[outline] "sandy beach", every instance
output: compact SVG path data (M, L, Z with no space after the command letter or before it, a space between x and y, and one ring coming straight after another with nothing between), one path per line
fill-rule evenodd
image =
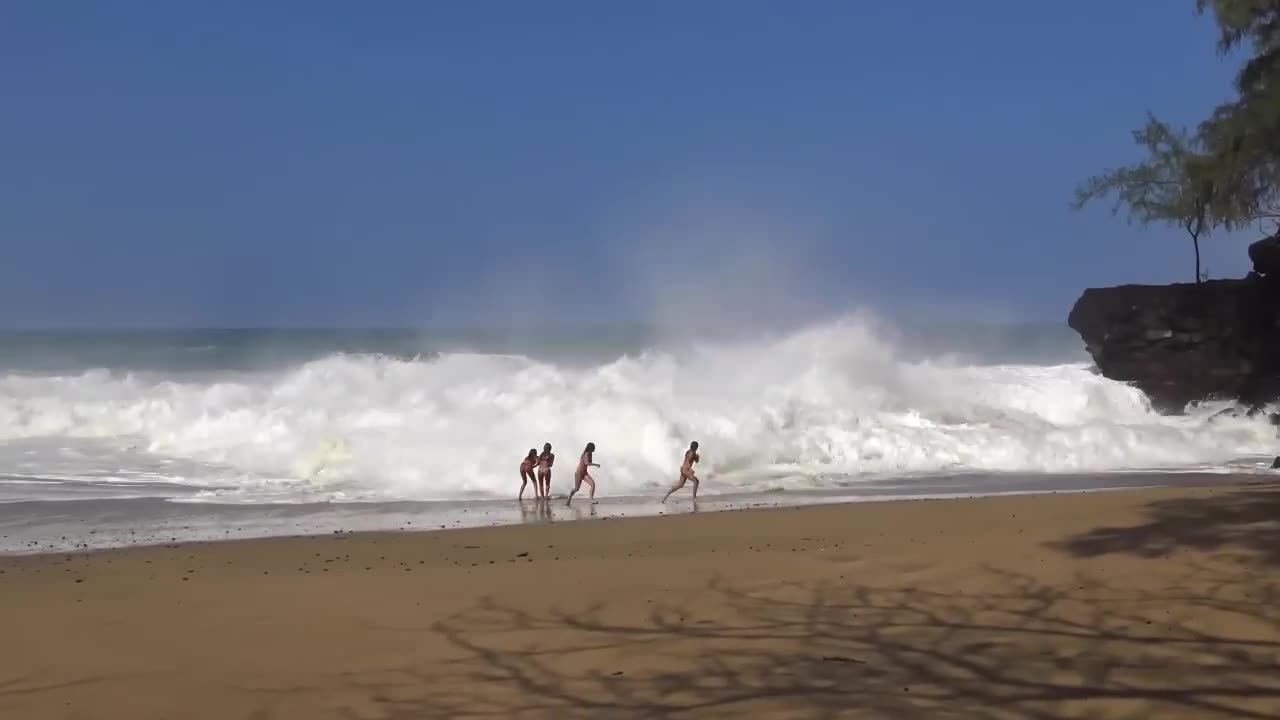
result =
M357 534L121 549L89 553L0 558L0 717L36 720L179 718L269 720L436 718L1095 718L1280 717L1280 487L1244 486L838 505L414 533Z

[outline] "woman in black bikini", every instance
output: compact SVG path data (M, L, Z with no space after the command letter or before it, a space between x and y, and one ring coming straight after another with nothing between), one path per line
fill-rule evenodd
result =
M595 450L594 442L589 442L584 449L574 476L575 482L574 487L569 494L566 506L570 504L573 496L580 488L584 481L589 485L589 498L594 504L595 482L588 472L589 467L600 467L599 464L593 462L593 454Z
M692 483L693 498L695 502L699 485L699 481L692 466L700 460L698 452L699 442L693 441L686 452L679 473L679 480L668 492L661 501L665 503L669 496L684 486L687 480Z

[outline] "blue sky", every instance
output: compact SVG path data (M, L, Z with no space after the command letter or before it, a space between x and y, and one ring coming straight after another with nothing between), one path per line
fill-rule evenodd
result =
M1216 56L1211 20L1193 15L1193 2L886 2L677 0L649 2L161 2L65 3L7 0L0 16L0 326L291 325L409 325L464 321L646 319L666 313L869 306L925 312L1062 319L1083 286L1191 279L1190 243L1175 229L1131 227L1103 206L1079 214L1067 208L1073 186L1086 175L1136 157L1129 133L1149 110L1176 122L1192 124L1228 94L1233 64ZM1205 266L1215 277L1243 275L1248 236L1207 240Z

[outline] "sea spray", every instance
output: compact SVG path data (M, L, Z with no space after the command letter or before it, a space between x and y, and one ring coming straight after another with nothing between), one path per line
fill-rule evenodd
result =
M597 442L601 495L652 494L674 481L681 453L691 439L702 442L706 493L837 487L864 479L968 472L1093 472L1216 467L1238 458L1275 452L1275 431L1265 420L1225 417L1210 421L1214 406L1178 417L1156 415L1139 391L1095 374L1086 364L970 364L943 357L906 359L872 324L850 318L767 339L657 348L590 365L566 364L514 354L444 353L416 358L342 352L262 372L191 377L97 371L58 375L9 374L0 378L0 452L10 484L37 479L135 486L160 477L166 485L201 490L205 499L246 502L288 499L369 500L445 500L511 496L519 485L517 467L526 449L552 442L560 458L554 490L567 488L576 456L588 439Z

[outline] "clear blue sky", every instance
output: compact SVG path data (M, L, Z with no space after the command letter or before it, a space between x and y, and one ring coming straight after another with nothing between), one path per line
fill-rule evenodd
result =
M1193 1L1044 3L1015 0L900 2L713 0L496 2L63 2L7 0L0 11L0 326L271 325L399 325L554 314L558 319L647 318L665 299L698 296L700 309L781 293L831 308L860 304L1062 319L1083 286L1191 279L1191 248L1179 231L1130 227L1102 206L1080 214L1067 209L1073 185L1088 174L1135 157L1129 133L1148 112L1191 124L1227 95L1234 64L1216 57L1211 19L1193 15ZM1209 240L1205 265L1214 276L1240 276L1247 270L1246 237Z

